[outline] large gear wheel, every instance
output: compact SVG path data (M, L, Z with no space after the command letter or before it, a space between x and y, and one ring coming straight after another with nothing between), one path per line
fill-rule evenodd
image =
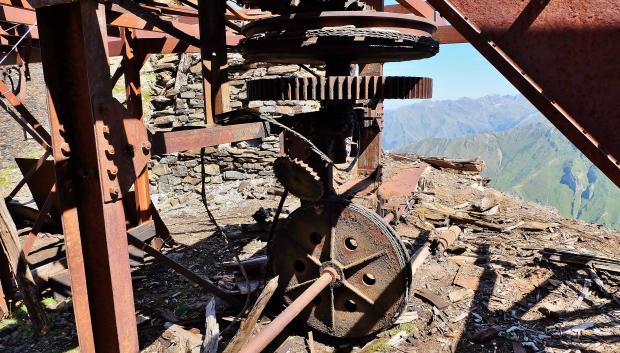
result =
M392 228L374 212L340 198L331 198L304 205L289 216L274 239L270 264L272 271L279 276L279 292L283 297L285 304L289 304L316 280L323 269L328 267L336 270L342 280L325 289L299 316L299 320L308 324L311 328L329 336L340 338L360 338L390 327L405 307L408 297L411 275L408 253Z
M332 101L349 101L375 99L425 99L432 98L432 79L421 77L395 77L373 76L330 76L326 77L285 77L281 78L252 80L247 83L248 100L309 100Z
M240 46L246 60L275 63L312 64L321 64L336 61L361 64L379 62L387 62L424 59L434 56L439 50L438 42L431 37L437 28L433 22L417 16L379 12L349 11L329 11L320 13L303 13L254 21L244 27L242 33L247 37L240 42Z
M287 157L278 157L274 162L273 169L277 180L292 194L303 200L310 201L315 201L320 199L323 195L324 189L323 184L315 171L301 160L295 159L291 159Z

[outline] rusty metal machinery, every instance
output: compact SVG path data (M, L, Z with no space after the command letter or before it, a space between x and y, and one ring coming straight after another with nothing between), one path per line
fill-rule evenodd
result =
M272 249L271 267L279 276L280 292L287 304L291 303L328 268L337 272L339 278L326 290L321 292L300 314L300 319L314 329L331 336L346 338L362 337L390 326L406 304L410 279L409 255L393 229L377 214L363 207L337 197L324 199L314 203L308 203L292 213L282 227Z
M282 14L276 17L255 21L242 28L245 39L241 40L240 47L246 60L293 64L325 64L325 76L293 77L248 81L248 100L316 100L322 103L319 111L294 115L284 134L284 149L288 156L277 159L273 168L278 179L294 195L302 198L302 206L289 216L272 241L270 252L270 270L279 277L279 292L286 310L247 347L243 352L258 352L295 316L315 331L336 338L361 338L391 326L407 303L411 278L408 252L393 229L380 215L337 194L333 186L333 172L337 164L347 162L353 155L346 142L349 138L359 143L361 128L366 124L377 124L360 107L376 105L384 99L432 98L432 79L419 77L384 77L379 74L355 75L355 65L430 58L438 52L438 43L431 37L437 28L432 21L417 16L373 11L356 11L360 3L340 1L299 1L295 6L269 5L275 2L250 1L246 3Z

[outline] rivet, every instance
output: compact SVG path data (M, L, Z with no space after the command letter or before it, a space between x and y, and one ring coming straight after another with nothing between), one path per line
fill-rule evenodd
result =
M113 146L108 146L106 149L106 154L109 156L114 156L115 154L115 150Z
M119 194L119 189L116 187L110 187L109 190L110 196L113 198L118 198Z
M117 176L118 172L118 167L114 166L112 166L112 167L108 169L108 173L111 179L113 179Z
M144 154L148 154L152 147L151 143L150 142L146 142L142 144L142 149Z
M104 136L109 137L110 133L110 128L107 126L103 126L102 131L104 135Z
M63 142L60 147L61 151L64 156L69 156L71 151L69 144L65 142Z

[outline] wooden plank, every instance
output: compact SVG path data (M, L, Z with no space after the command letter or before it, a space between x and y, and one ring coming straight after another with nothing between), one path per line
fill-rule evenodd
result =
M0 202L0 244L3 252L8 260L11 270L15 276L19 289L23 296L24 303L28 310L28 314L37 333L44 334L49 331L49 327L44 310L39 300L39 294L25 257L21 249L15 225L4 202Z
M240 327L237 333L230 342L228 346L224 349L223 353L237 353L248 343L252 335L255 326L261 316L264 309L277 288L278 281L278 277L275 277L268 282L255 303L247 317L241 322Z

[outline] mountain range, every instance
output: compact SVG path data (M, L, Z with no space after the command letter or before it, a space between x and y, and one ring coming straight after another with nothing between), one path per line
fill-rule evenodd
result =
M487 165L483 175L491 179L491 186L499 190L517 195L527 200L549 205L557 209L562 215L620 229L620 190L532 106L521 96L489 96L478 99L465 98L452 101L442 101L419 103L393 111L386 111L384 136L389 137L392 131L400 131L384 143L384 148L430 156L442 156L458 158L482 158Z

